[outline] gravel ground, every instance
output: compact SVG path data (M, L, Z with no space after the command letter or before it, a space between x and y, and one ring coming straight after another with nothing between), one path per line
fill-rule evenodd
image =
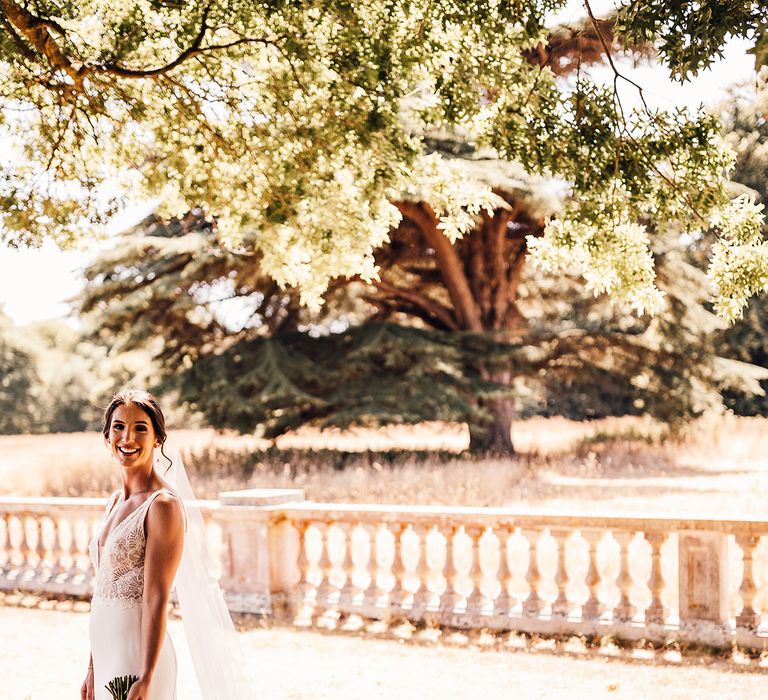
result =
M427 646L404 642L285 628L240 631L259 696L266 700L395 700L471 700L482 698L596 700L600 699L733 700L765 697L768 679L763 671L742 671L734 661L692 660L676 664L595 657L583 658L548 652L482 650L474 645L460 648L446 644ZM80 611L56 610L53 602L31 608L0 605L0 699L7 700L77 700L89 652L87 603L76 604ZM199 700L180 620L169 619L169 630L180 662L178 700Z

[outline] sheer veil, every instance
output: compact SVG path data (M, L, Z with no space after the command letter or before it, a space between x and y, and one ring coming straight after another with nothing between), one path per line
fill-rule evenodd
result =
M155 457L155 468L175 490L182 500L186 518L186 529L183 553L174 583L186 638L203 700L249 700L257 696L247 679L245 658L219 584L210 574L205 524L200 508L195 499L179 450L171 446L167 451L172 462L170 468L157 451Z

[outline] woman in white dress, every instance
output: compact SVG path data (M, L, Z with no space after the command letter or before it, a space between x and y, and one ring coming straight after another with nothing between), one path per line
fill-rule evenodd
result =
M89 544L89 552L96 574L89 623L91 658L81 693L83 700L112 700L106 686L114 677L132 675L139 677L128 693L128 700L176 700L177 657L166 627L167 604L184 547L186 519L182 500L154 469L154 451L162 448L166 438L165 419L156 401L148 392L131 390L115 394L105 412L103 428L105 443L120 468L123 485L109 499L102 527Z

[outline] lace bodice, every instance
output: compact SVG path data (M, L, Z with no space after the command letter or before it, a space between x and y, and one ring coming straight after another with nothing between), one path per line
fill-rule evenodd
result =
M106 521L116 502L122 501L122 493L119 489L109 499L101 525L98 531L89 543L89 555L96 573L94 581L91 605L103 605L122 608L139 607L142 602L144 583L144 563L146 543L146 536L144 527L145 517L149 505L160 492L171 493L165 489L160 489L149 496L143 503L120 522L113 527L100 551L98 544Z

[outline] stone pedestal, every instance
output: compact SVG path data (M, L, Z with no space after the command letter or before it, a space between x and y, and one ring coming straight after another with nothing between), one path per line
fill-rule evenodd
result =
M714 642L721 637L728 624L728 538L726 534L698 531L680 531L679 536L679 611L681 632L695 630L697 638L712 636Z
M286 573L281 570L280 563L289 559L290 554L286 553L281 541L287 537L284 523L273 523L272 507L305 500L302 489L255 489L219 493L220 506L213 518L222 528L223 570L220 584L230 611L273 614L273 593L285 590Z

